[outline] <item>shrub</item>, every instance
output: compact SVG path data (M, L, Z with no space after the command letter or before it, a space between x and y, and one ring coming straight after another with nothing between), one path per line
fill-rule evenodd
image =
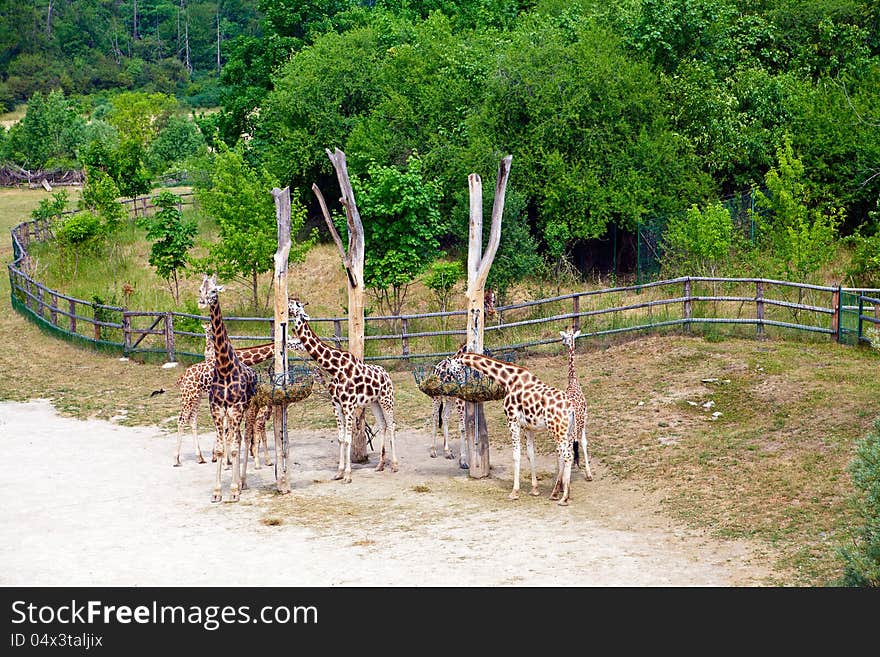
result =
M854 486L858 492L852 501L856 512L862 523L859 527L855 528L852 535L852 545L841 549L840 553L844 561L844 573L840 583L845 586L870 587L880 587L880 417L875 422L872 431L857 444L856 454L849 467Z

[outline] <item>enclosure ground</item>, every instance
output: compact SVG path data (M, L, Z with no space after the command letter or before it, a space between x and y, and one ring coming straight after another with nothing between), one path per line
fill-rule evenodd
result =
M539 456L540 498L528 496L528 460L523 454L525 488L518 502L506 499L512 482L510 450L492 451L492 478L474 481L452 460L429 458L429 433L406 428L397 435L400 472L375 472L376 451L367 465L355 467L351 485L332 480L338 454L333 430L292 430L292 493L284 496L274 493L274 468L249 469L249 486L238 503L210 503L215 466L196 464L190 439L184 443L181 468L171 467L176 435L156 427L127 427L103 420L78 420L59 416L48 400L0 403L0 428L9 465L0 485L5 511L0 522L1 585L8 586L497 586L763 586L785 581L772 567L773 557L759 543L720 540L676 524L661 513L658 500L632 482L618 480L594 459L595 480L587 483L579 473L573 477L572 505L563 509L548 499L555 468L552 456ZM231 472L223 471L224 496L227 500ZM214 437L207 431L201 438L206 453Z

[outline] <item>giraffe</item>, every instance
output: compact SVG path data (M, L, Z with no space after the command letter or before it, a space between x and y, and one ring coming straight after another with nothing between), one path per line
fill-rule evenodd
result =
M513 488L508 499L515 500L519 498L521 449L521 432L525 432L531 471L531 495L539 495L535 468L534 433L539 430L546 430L550 432L556 444L558 459L558 473L550 498L562 506L568 505L570 498L570 481L575 423L574 412L569 401L563 392L543 382L527 369L487 356L466 351L466 345L462 345L450 359L450 369L456 374L463 373L465 367L470 367L502 385L506 390L503 405L513 445Z
M288 313L291 324L304 347L320 368L333 404L337 424L339 448L339 466L334 479L351 483L351 445L356 409L369 406L375 417L382 434L379 462L375 471L384 471L386 459L386 435L390 435L391 471L398 472L398 462L395 448L394 393L393 383L385 368L367 363L348 352L325 345L308 324L309 317L304 308L305 304L294 298L288 300Z
M246 410L256 390L256 373L251 367L242 363L231 343L223 320L219 302L219 294L225 287L216 283L216 274L205 275L199 291L198 307L209 308L215 355L212 381L207 393L217 435L214 447L214 454L217 458L216 478L211 502L222 502L221 485L222 457L227 451L232 457L232 483L230 489L231 502L240 500L241 480L246 478L247 454L241 468L239 461L239 449L241 441L241 423Z
M569 354L568 363L568 383L565 393L574 410L576 426L576 437L580 444L584 462L584 475L587 481L592 481L593 477L590 466L587 450L587 434L586 430L587 408L587 402L578 379L574 364L575 339L580 335L580 331L572 329L567 331L560 331L563 343L568 349ZM574 442L574 463L578 466L578 443Z
M444 440L443 445L445 458L450 459L454 458L449 442L449 418L454 404L459 416L460 450L459 465L463 470L468 468L465 428L465 402L461 398L443 395L433 396L432 421L432 439L430 455L434 459L437 454L435 445L438 431L442 426ZM449 358L442 360L436 364L433 371L444 382L454 378L449 370Z
M178 378L176 383L180 393L180 410L178 418L178 440L173 463L174 467L181 467L180 454L184 428L189 425L193 435L198 463L205 463L199 444L197 427L199 406L202 399L207 393L213 379L214 361L214 345L210 323L202 323L206 338L204 356L204 360L189 366ZM235 350L241 362L251 366L261 363L274 355L274 342ZM265 451L265 465L272 465ZM216 456L212 455L212 461L216 461ZM263 408L263 415L269 416ZM263 430L265 433L265 421L263 421ZM288 347L292 344L288 339Z

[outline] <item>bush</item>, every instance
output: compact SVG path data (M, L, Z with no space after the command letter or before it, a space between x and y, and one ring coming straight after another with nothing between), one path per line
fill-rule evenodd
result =
M844 561L844 573L840 583L844 586L871 587L880 587L880 417L874 423L873 430L857 444L856 455L848 468L858 494L851 500L858 516L862 521L862 525L854 530L852 537L852 546L840 549L841 555Z

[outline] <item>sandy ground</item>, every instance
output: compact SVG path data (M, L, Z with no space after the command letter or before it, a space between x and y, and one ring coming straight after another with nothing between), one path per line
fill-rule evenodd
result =
M293 493L281 496L274 493L274 468L249 469L249 485L239 503L210 503L215 465L197 465L190 438L184 442L181 468L171 467L176 435L157 428L132 428L105 421L82 421L60 417L47 400L24 403L0 402L0 442L7 460L0 486L4 510L0 522L0 585L9 586L647 586L762 586L775 576L754 544L716 539L671 523L647 494L610 476L599 463L593 463L595 480L587 483L579 473L573 476L572 505L563 509L548 499L553 480L553 458L539 458L541 497L507 501L512 479L510 450L491 454L492 478L473 480L451 460L428 457L430 437L425 431L398 432L399 473L373 471L373 464L355 466L351 485L333 481L337 454L334 432L291 431ZM204 433L200 442L207 455L214 434ZM523 453L524 494L528 489L528 460ZM228 498L230 471L223 472L224 498Z

